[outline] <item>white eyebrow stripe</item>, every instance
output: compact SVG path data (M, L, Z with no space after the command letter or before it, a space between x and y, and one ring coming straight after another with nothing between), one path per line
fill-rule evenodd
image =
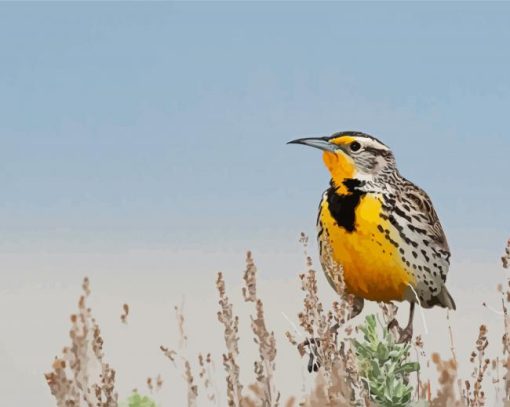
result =
M381 150L389 151L390 149L385 145L373 139L364 137L360 137L358 138L357 138L360 143L363 146L369 147Z

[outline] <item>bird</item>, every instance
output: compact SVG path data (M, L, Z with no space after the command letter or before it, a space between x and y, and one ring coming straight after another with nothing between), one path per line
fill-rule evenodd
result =
M321 264L330 285L341 295L349 295L352 300L352 310L349 318L354 318L362 311L365 300L387 303L409 301L410 307L408 325L403 330L395 319L388 323L388 328L396 328L399 342L411 342L413 334L413 319L416 302L424 308L440 307L455 310L456 306L453 298L446 287L446 282L451 256L447 239L431 200L425 191L402 176L397 168L395 157L391 149L377 138L359 131L341 131L326 137L300 138L287 143L309 146L322 150L323 161L331 176L329 186L323 194L320 201L317 219L317 237ZM340 277L343 282L343 290L336 282ZM330 267L331 260L336 267Z

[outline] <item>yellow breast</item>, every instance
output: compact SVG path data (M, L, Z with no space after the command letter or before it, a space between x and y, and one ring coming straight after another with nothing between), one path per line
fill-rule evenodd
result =
M402 300L408 284L414 284L414 278L403 262L397 246L402 242L399 236L388 221L381 219L382 202L380 196L367 194L362 196L354 211L355 226L353 231L349 231L337 223L331 214L327 199L322 200L319 221L327 233L323 234L326 244L330 247L334 260L343 267L343 277L348 291L353 294L369 300L380 301Z

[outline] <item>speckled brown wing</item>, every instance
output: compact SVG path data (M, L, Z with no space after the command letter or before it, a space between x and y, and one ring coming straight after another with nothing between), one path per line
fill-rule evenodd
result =
M450 251L447 240L439 219L431 201L427 193L419 187L407 180L403 181L399 196L399 197L402 202L407 203L410 207L412 215L417 222L426 230L427 234L438 250L444 251L448 258L449 258Z
M450 252L446 237L436 212L430 199L426 192L408 180L402 180L400 186L394 211L404 213L407 218L406 227L418 244L419 250L426 262L422 265L424 271L421 275L417 275L418 284L417 289L422 299L422 305L428 308L437 305L455 310L455 303L445 285L449 268Z

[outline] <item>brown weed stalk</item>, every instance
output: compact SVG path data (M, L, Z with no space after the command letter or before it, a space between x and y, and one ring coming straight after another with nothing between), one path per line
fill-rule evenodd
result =
M502 261L503 268L507 269L510 268L510 238L507 242L507 246L506 246L504 254L501 259Z
M51 392L55 398L58 407L77 406L84 405L90 407L116 407L118 398L115 388L115 371L104 361L103 346L103 341L97 321L92 316L91 309L87 307L86 301L90 294L89 278L85 278L82 285L83 292L78 303L78 313L71 315L71 328L70 332L71 346L63 347L62 356L54 359L51 372L44 374Z
M309 395L304 398L303 406L346 406L365 400L357 370L355 358L348 339L352 332L352 328L344 326L352 309L352 299L347 295L341 294L338 300L334 302L330 310L326 311L319 297L316 277L316 273L313 269L311 259L306 253L308 239L303 233L300 240L305 250L307 272L301 275L301 288L304 293L303 310L298 314L299 324L310 338L299 344L290 332L285 333L292 344L296 344L298 350L301 356L307 355L309 359L308 370L317 372L315 387ZM323 257L323 267L327 269L330 276L337 276L337 280L331 282L336 285L337 292L341 293L345 292L343 282L341 278L341 271L328 255ZM339 331L343 332L345 336L339 338Z
M197 407L198 387L195 383L195 381L189 361L185 355L185 351L187 344L187 336L184 327L184 315L181 307L174 306L179 334L179 353L166 347L161 344L160 349L167 358L176 366L178 361L180 365L179 369L183 372L183 376L186 384L187 392L187 407ZM180 356L179 360L176 356Z
M471 354L470 361L474 366L472 376L473 380L472 384L468 379L464 383L465 387L464 392L464 401L466 405L476 407L485 405L485 394L483 390L483 382L487 369L490 364L490 359L485 357L485 351L489 344L487 336L487 327L484 325L480 325L479 332L476 342L475 349Z
M430 407L441 407L445 406L458 407L463 406L463 403L458 399L456 395L457 371L457 363L454 359L446 360L442 360L438 353L433 353L431 358L436 367L438 374L438 379L440 387L436 396L434 399L430 400Z
M129 314L129 305L125 303L122 307L122 312L120 317L121 321L123 324L127 324L127 318Z
M279 403L280 394L276 387L274 379L275 372L276 342L274 332L269 332L266 326L263 304L262 300L257 296L256 283L256 276L257 270L250 251L246 254L246 268L244 275L245 286L242 290L244 298L246 302L254 302L256 306L256 314L251 316L251 326L254 336L254 341L258 345L259 355L259 360L254 362L254 368L256 376L258 390L255 393L262 406L267 407L277 407ZM253 389L254 385L249 388Z
M214 383L212 372L214 369L214 364L211 357L210 352L204 357L201 353L198 355L199 369L199 378L201 379L203 388L205 389L207 399L211 402L216 403L217 397L217 392Z
M219 300L220 310L217 314L218 319L224 328L224 338L227 352L223 354L223 364L226 372L227 394L227 402L230 407L242 407L242 387L239 376L240 370L237 360L239 353L238 343L239 339L238 332L239 318L233 314L233 307L226 293L225 284L222 273L218 273L216 284L220 299Z
M149 377L147 378L146 383L148 388L151 393L155 393L160 391L162 387L163 383L163 379L159 373L156 378Z

